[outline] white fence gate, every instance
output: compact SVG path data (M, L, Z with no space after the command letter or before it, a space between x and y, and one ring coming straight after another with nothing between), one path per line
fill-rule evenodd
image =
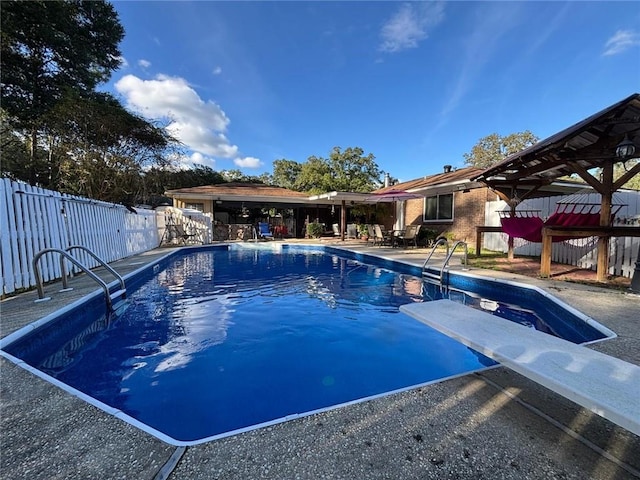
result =
M106 262L111 262L158 247L160 242L155 211L142 209L128 210L125 206L62 194L0 177L0 260L1 272L0 283L2 295L35 286L36 281L31 262L36 254L46 248L65 249L73 245L80 245L88 248ZM44 282L61 277L59 255L45 254L39 261ZM74 255L86 266L90 268L97 266L95 260L82 251L75 251Z
M552 251L552 261L588 269L596 270L597 264L597 237L589 237L554 243ZM631 278L633 274L640 246L640 237L612 237L610 244L609 261L609 274ZM640 192L619 191L614 194L614 205L622 205L615 217L614 224L621 225L640 225ZM545 219L555 211L558 201L566 199L565 195L525 200L518 206L518 210L537 210L540 217ZM506 252L508 236L504 233L484 233L483 248L494 251ZM500 226L500 218L498 212L509 209L504 201L487 202L485 213L485 226ZM532 256L541 256L541 243L532 243L517 237L514 241L514 251L515 255ZM593 193L593 197L585 200L590 203L600 203L600 195Z

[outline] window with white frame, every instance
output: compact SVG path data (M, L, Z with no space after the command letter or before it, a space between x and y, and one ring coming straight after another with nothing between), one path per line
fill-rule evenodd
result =
M424 222L434 221L446 221L453 220L454 216L453 215L454 211L453 204L453 193L448 194L444 194L428 197L425 198L424 211Z
M195 203L185 202L185 208L195 210L197 210L201 212L204 212L204 204L202 203Z

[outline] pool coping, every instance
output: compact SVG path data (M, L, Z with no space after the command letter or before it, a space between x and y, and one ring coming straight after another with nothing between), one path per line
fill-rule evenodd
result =
M639 439L620 431L607 421L591 418L579 408L552 396L555 409L548 411L550 392L498 367L482 374L474 374L435 385L254 431L186 449L172 474L161 468L179 451L170 446L80 403L51 385L44 385L21 369L2 367L3 440L2 471L15 478L30 472L30 478L108 477L155 478L163 470L170 479L211 479L213 466L227 478L318 478L323 473L334 478L396 478L408 468L405 478L442 478L444 470L464 472L472 459L476 468L488 475L496 467L487 462L493 458L518 458L519 467L504 473L503 478L522 478L523 472L582 471L584 477L604 478L604 471L630 472L608 458L612 456L639 467L629 452L638 451ZM474 269L473 274L522 282L541 288L616 332L616 338L588 346L640 365L640 328L632 310L640 305L640 297L588 286L524 278L514 274ZM476 384L497 385L506 393L517 387L520 391L519 398L507 401L509 410L515 409L516 416L505 422L494 414L486 418L484 436L476 441L471 431L465 438L452 436L445 450L435 457L418 455L417 446L435 452L437 435L447 436L464 424L469 412L452 410L439 420L429 417L429 409L409 414L425 397L441 403L449 395L459 395ZM555 424L531 417L517 405L521 399L555 418L563 426L584 435L604 451L595 467L586 456L593 455ZM9 309L2 303L2 323L20 322L22 317L34 319L43 306L33 307L34 292L28 292L9 302L16 303ZM353 245L355 251L404 260L417 265L424 258L420 253ZM359 445L349 432L361 420L369 429L373 445ZM520 457L518 445L543 446L550 435L550 440L543 456ZM478 414L491 399L482 400L477 389L473 386L474 393L463 397ZM422 427L420 443L402 433L416 429L425 420L431 425ZM295 444L295 451L318 452L298 463L291 450ZM453 453L462 446L471 450L471 457L456 457ZM161 249L139 257L144 260L166 254L167 250ZM489 437L492 450L477 458L473 453L485 448ZM395 455L412 456L414 461L401 461ZM138 257L120 261L124 268ZM503 435L512 440L503 445L500 440ZM330 446L344 444L339 453ZM358 454L353 457L347 454L353 447ZM380 465L383 458L388 466Z

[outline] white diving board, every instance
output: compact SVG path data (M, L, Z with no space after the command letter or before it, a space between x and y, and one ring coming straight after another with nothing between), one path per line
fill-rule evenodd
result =
M640 436L640 367L602 353L541 332L449 300L401 305L400 311L412 317L471 348L495 360L501 364Z

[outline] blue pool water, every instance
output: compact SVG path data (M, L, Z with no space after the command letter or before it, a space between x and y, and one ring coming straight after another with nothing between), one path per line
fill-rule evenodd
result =
M307 248L286 248L281 251L239 247L199 249L173 256L129 282L126 306L118 315L104 316L103 299L95 298L92 305L69 313L4 348L7 353L140 422L176 442L195 443L262 424L493 366L493 361L399 312L399 305L447 297L580 343L604 336L556 304L501 287L467 279L449 279L454 289L444 292L434 285L424 284L411 267L340 253ZM474 286L475 293L460 291Z

